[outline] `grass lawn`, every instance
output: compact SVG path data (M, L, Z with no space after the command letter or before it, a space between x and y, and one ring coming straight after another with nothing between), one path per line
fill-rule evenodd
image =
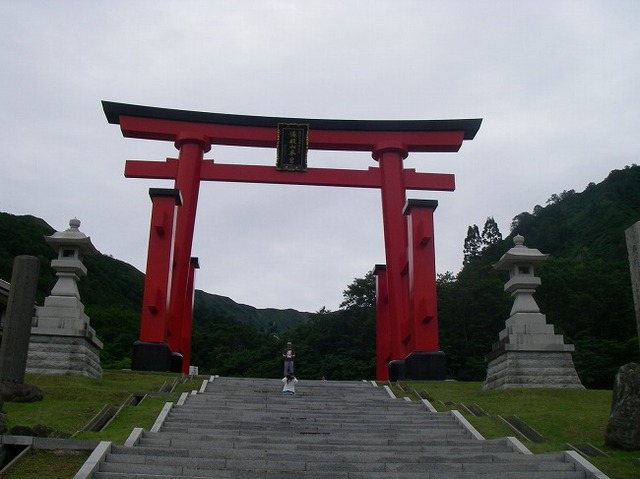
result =
M44 391L44 400L40 402L24 403L5 403L4 411L8 413L8 427L20 424L30 426L41 424L62 432L73 435L82 430L104 405L110 405L119 408L130 395L149 395L140 405L144 405L147 399L155 400L160 409L165 402L177 400L181 392L199 388L203 378L177 384L172 393L159 392L163 386L181 378L180 374L148 372L114 371L104 371L102 379L67 376L45 375L26 375L25 383L37 386ZM138 405L130 407L137 410ZM146 404L141 410L147 410ZM84 436L78 439L90 439Z

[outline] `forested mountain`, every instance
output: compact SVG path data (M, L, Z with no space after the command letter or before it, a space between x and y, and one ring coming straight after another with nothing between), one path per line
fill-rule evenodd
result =
M574 361L581 380L589 388L610 388L617 368L627 362L640 360L624 230L640 219L640 167L635 165L614 171L600 184L591 183L583 192L567 191L552 196L543 207L539 205L514 217L508 236L504 239L490 216L481 230L477 225L469 226L467 238L460 238L460 246L464 251L464 266L458 274L451 272L438 276L438 305L441 349L446 353L449 377L461 380L484 380L486 373L484 355L488 353L509 315L512 299L502 290L508 273L494 270L492 266L513 244L512 239L517 233L525 237L525 245L551 255L535 272L542 280L535 297L548 322L565 336L565 342L576 346ZM195 296L192 362L204 372L228 375L278 377L281 373L280 351L286 341L292 341L298 353L298 374L307 378L354 379L373 378L375 365L375 335L374 280L370 272L346 287L342 308L334 312L302 313L292 310L260 310L200 291ZM90 274L79 283L80 292L92 325L105 345L101 358L105 367L127 367L130 363L131 344L138 336L143 274L131 266L112 258L99 255L84 259ZM54 253L42 238L55 232L45 221L31 216L15 216L0 212L0 278L10 281L13 258L20 254L36 255L41 261L41 275L38 292L39 304L50 292L56 276L49 266Z
M548 199L546 207L535 206L532 213L523 212L514 218L512 228L527 238L527 242L535 244L538 249L552 255L578 261L591 261L601 259L607 261L625 261L627 257L624 230L636 222L640 220L640 166L633 165L621 170L613 170L601 184L590 183L583 192L577 193L573 190L565 191Z
M442 349L446 351L450 374L459 379L484 379L486 367L483 357L491 348L509 315L513 299L501 289L508 278L508 273L495 271L492 266L513 244L513 236L519 234L525 237L525 245L551 255L535 272L543 280L535 295L540 308L557 332L565 335L565 343L575 344L574 363L583 383L589 387L610 387L618 366L640 358L624 230L640 219L640 167L635 165L614 171L600 184L591 183L583 192L565 191L550 198L545 207L535 206L532 213L524 212L514 217L510 234L504 240L495 236L483 238L476 225L470 226L465 245L465 263L458 275L449 274L438 277L438 306Z

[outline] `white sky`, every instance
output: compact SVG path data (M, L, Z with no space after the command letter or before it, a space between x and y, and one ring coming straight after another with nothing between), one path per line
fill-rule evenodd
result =
M169 108L247 115L350 119L417 119L484 118L475 140L465 142L459 153L410 155L404 164L421 172L455 173L456 192L408 192L408 198L438 199L435 221L437 272L460 271L467 227L493 216L506 237L513 217L565 190L582 191L589 182L601 182L611 170L639 162L640 1L511 1L339 0L305 1L253 0L53 2L0 0L0 211L38 216L60 231L66 229L70 218L77 217L98 250L145 270L151 204L148 188L173 186L171 182L123 178L125 159L161 160L178 154L171 143L124 139L117 125L108 125L99 101L103 100ZM378 190L216 183L201 184L193 252L200 260L196 288L261 308L337 309L347 285L384 260L380 197ZM309 152L309 167L365 168L376 165L368 153ZM275 165L275 150L215 147L205 156L215 161Z

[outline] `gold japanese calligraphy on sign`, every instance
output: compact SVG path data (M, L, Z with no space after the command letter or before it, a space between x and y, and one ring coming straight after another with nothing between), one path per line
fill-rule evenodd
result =
M278 123L277 147L276 145L277 153L276 166L279 170L292 171L305 171L307 167L308 137L309 125L304 124Z

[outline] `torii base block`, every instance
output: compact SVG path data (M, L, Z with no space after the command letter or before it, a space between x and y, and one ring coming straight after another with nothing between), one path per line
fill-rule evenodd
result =
M410 354L405 359L405 373L406 379L417 380L442 380L446 379L446 360L445 353L441 351L433 352L422 352L418 351Z
M132 370L143 371L172 371L172 353L169 347L166 343L159 343L151 342L137 341L133 343L132 364Z
M389 362L388 367L388 379L391 381L406 380L446 380L446 357L444 351L432 352L423 352L417 351L410 354L403 360L394 360Z

